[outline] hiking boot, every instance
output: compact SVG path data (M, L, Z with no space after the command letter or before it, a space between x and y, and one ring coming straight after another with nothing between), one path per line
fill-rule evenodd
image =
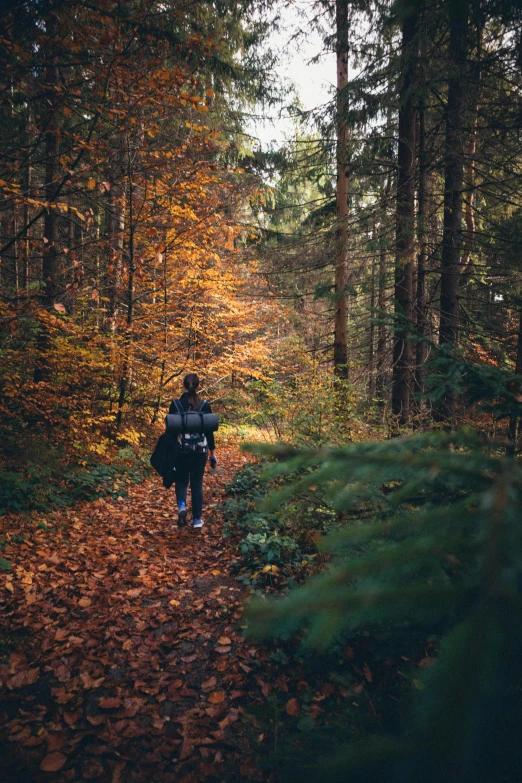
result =
M186 524L187 511L186 504L183 500L178 503L178 518L177 522L178 528L185 527L187 523Z
M193 528L197 529L201 529L203 527L204 523L203 519L199 518L195 518L194 520L193 518Z

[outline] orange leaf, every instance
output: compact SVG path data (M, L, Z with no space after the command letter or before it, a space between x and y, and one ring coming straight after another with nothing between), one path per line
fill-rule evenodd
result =
M296 698L292 698L287 702L286 707L286 712L290 715L296 717L299 715L300 709L299 704Z
M223 691L213 691L208 697L208 701L213 704L217 704L221 703L225 700L226 696L225 692Z
M231 640L228 637L224 636L222 638L221 636L218 640L219 645L229 645L231 644Z
M68 758L63 754L57 751L55 751L45 756L40 765L40 770L48 772L56 772L62 769L65 764Z
M91 599L87 598L81 598L78 602L79 606L83 607L84 608L90 606L92 603Z
M102 709L115 709L120 707L122 703L121 699L117 697L101 697L98 702L99 707Z

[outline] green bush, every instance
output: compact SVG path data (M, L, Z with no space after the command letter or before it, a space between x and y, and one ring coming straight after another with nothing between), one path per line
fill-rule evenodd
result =
M284 578L286 583L312 562L312 557L305 551L296 538L296 533L287 529L285 521L285 510L280 508L279 513L264 513L260 511L259 506L266 494L267 486L262 477L264 466L259 463L246 466L238 472L227 489L228 498L224 505L225 535L236 539L238 551L240 555L237 566L239 573L238 579L249 585L256 586L273 583L274 577Z
M132 461L125 453L126 462L120 458L110 464L90 460L87 465L75 467L60 461L46 465L29 462L18 471L6 471L0 474L0 514L10 512L45 511L54 507L65 507L81 501L90 500L106 495L115 497L127 495L126 482L138 483L149 473L150 469L146 462L138 458L132 453Z
M330 565L282 600L254 599L248 610L249 632L259 637L286 636L300 629L307 644L322 651L367 629L374 634L390 634L404 645L411 631L440 639L437 659L431 667L417 671L414 704L397 735L355 739L322 757L307 770L295 763L295 776L336 781L406 783L453 781L461 783L514 783L522 778L522 756L518 735L522 721L521 661L522 647L522 465L502 455L502 446L488 443L469 430L455 434L430 433L384 442L368 442L338 449L299 452L283 449L284 461L269 468L272 477L286 476L288 481L265 501L266 514L314 485L326 489L331 505L349 519L343 528L325 538L320 548L332 559ZM369 519L361 519L356 511L373 509ZM275 452L258 446L258 453Z

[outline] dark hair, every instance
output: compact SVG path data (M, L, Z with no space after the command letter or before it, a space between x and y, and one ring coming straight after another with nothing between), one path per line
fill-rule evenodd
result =
M200 406L201 399L196 391L199 386L200 380L196 373L189 373L184 377L183 385L188 393L189 409L196 409Z

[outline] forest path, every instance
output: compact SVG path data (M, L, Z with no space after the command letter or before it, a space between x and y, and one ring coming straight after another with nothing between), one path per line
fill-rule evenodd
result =
M5 554L12 564L11 574L1 576L3 614L9 646L0 670L5 695L0 708L1 755L4 783L95 780L113 783L139 781L184 782L259 779L250 751L249 722L241 721L245 679L259 652L240 637L241 588L229 574L232 555L222 534L221 504L226 483L247 460L237 449L220 449L220 471L205 476L206 524L202 531L176 529L174 492L164 490L158 478L130 488L128 498L103 499L77 507L44 515L48 530L37 527L36 522L5 517L0 521L1 533L9 539Z

